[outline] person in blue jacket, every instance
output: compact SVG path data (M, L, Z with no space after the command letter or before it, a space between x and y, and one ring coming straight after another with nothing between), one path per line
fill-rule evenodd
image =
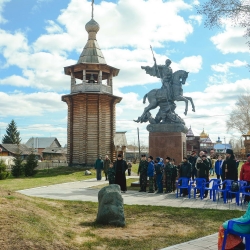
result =
M100 154L99 156L95 163L96 175L97 180L101 180L102 178L102 171L104 167L104 163L102 159L102 157Z
M153 158L154 157L150 156L148 158L148 166L147 175L149 178L149 189L148 193L154 193L154 165Z
M215 163L215 172L217 176L217 179L220 179L221 177L222 172L222 168L223 162L225 160L223 160L221 155L218 155L218 158L216 162Z

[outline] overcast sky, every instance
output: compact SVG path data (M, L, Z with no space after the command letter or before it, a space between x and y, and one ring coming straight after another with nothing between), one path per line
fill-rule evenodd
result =
M172 60L171 68L175 71L181 69L190 72L186 83L183 87L185 96L192 97L197 111L192 113L190 103L187 116L183 115L185 103L177 102L177 112L185 120L187 128L191 126L195 135L199 135L203 129L208 133L213 142L219 137L227 142L232 138L238 139L241 135L233 131L226 131L226 121L239 95L250 92L249 71L247 67L249 54L249 49L243 36L244 30L233 26L226 19L221 30L209 30L204 28L202 16L197 15L196 10L199 0L175 0L171 1L161 0L115 0L99 1L95 0L94 19L100 24L100 30L97 35L97 40L106 60L107 64L120 69L120 73L114 80L114 94L123 97L121 102L117 107L117 118L116 125L117 131L127 131L128 142L133 144L137 139L137 126L140 130L142 144L148 144L148 132L145 124L138 124L132 121L141 115L146 105L142 103L143 96L152 89L161 87L161 82L157 78L147 75L140 66L153 66L153 60L150 45L154 48L155 56L158 64L163 64L168 57ZM61 96L70 93L70 77L64 74L63 68L76 63L87 41L88 34L85 30L85 25L91 18L91 1L83 0L25 0L25 4L19 0L0 0L0 127L1 137L5 134L6 126L13 118L16 122L24 144L31 137L57 137L61 144L65 146L67 134L67 104L61 101Z

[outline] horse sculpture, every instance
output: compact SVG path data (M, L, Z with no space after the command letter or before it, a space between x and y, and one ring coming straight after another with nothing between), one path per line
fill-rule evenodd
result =
M174 101L185 101L185 109L184 114L187 115L188 109L188 101L190 101L192 106L192 111L195 112L195 107L193 101L191 97L183 96L183 91L182 87L185 83L189 73L183 70L179 70L173 73L172 82L167 85L163 85L161 89L154 89L147 93L143 98L144 105L147 97L149 104L144 110L143 115L137 119L136 122L141 122L151 121L151 123L158 123L162 120L163 124L165 118L165 121L167 117L173 122L178 122L185 123L175 112L176 105L175 105ZM160 109L154 120L149 111L158 107L159 105Z

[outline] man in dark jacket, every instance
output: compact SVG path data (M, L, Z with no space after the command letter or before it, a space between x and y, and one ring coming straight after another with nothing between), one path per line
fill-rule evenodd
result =
M206 184L207 182L206 186L209 187L209 161L207 161L207 157L204 153L204 155L202 155L201 160L200 159L197 163L197 168L199 171L199 178L205 178L206 180ZM205 193L204 198L206 198L208 194L208 190L206 190Z
M191 178L191 165L188 161L186 156L185 158L184 156L183 161L180 165L179 173L179 177L182 177Z
M164 165L160 162L160 157L157 157L155 161L155 166L156 178L157 186L158 188L157 193L163 193L163 189L162 178Z
M128 167L126 161L122 159L122 155L118 153L117 160L114 164L115 174L115 184L116 184L120 185L121 191L121 192L125 193L127 190L126 182L126 178L125 173Z
M192 151L192 153L188 160L191 164L192 165L192 169L191 176L193 180L197 177L197 171L196 166L195 168L196 162L198 157L196 151Z
M171 163L170 162L170 157L166 157L166 160L165 158L166 163L164 169L164 179L166 188L165 193L171 193L172 191L172 187L171 183L172 179L172 168L173 168Z
M187 157L185 157L184 156L183 161L180 165L179 173L179 177L191 178L191 169L192 167L190 162L189 164ZM188 195L188 191L187 189L183 189L183 197L187 195Z
M222 179L223 181L227 179L237 181L238 179L238 171L237 169L235 157L233 153L233 150L229 149L227 149L226 152L226 159L223 163L222 168Z
M146 155L144 154L141 155L141 160L139 164L138 172L140 185L140 189L139 192L146 192L147 182L147 176L148 162L146 158Z
M176 179L178 175L178 170L176 165L175 164L175 159L171 159L172 169L171 181L172 191L174 192L176 189Z

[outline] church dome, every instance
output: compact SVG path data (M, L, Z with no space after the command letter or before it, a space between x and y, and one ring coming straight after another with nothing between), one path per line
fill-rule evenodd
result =
M100 27L98 23L92 18L85 26L86 31L89 33L89 32L93 32L97 33L99 31Z
M209 137L208 134L207 135L204 131L204 128L200 135L200 138L208 138Z

